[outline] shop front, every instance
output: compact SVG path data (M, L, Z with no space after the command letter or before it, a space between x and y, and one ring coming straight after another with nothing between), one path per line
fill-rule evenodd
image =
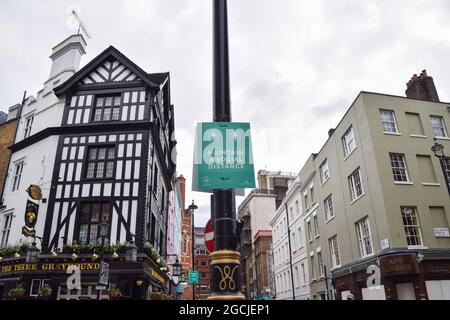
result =
M431 249L427 250L391 250L365 260L345 266L332 272L334 287L336 291L336 299L341 300L353 299L358 300L442 300L450 298L450 250Z
M168 293L166 284L169 279L166 273L162 271L160 266L145 255L139 255L135 262L126 261L126 258L104 259L109 265L109 284L106 288L98 285L101 262L95 258L93 262L92 255L79 255L76 260L70 255L61 254L56 257L49 255L41 255L34 263L27 262L25 258L18 258L2 259L0 263L0 299L25 299L32 300L36 299L59 300L121 299L132 300L149 300L153 292Z

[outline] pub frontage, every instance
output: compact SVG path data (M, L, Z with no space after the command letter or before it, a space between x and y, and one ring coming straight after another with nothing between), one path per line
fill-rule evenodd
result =
M450 278L450 249L394 249L385 251L378 255L343 267L332 271L331 275L335 292L335 299L340 300L433 300L445 298L449 294L446 284Z
M157 257L156 261L150 256L146 254L136 254L135 249L131 244L127 249L102 255L102 259L95 253L90 254L86 253L64 253L40 254L33 246L26 248L23 252L17 251L13 257L0 259L0 299L25 299L30 300L37 299L60 300L86 300L97 299L108 300L112 299L135 300L154 300L169 299L168 288L170 281L170 273L165 261ZM109 283L107 287L99 288L99 280L101 265L101 260L109 265Z

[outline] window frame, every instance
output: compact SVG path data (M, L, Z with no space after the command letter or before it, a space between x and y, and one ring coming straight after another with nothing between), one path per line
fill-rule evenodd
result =
M353 203L364 195L364 191L360 168L358 167L357 169L353 171L351 175L348 178L350 187L351 201ZM359 183L361 191L361 192L358 196L357 192L358 187L357 189L358 183L357 185L355 177L357 173L359 178Z
M335 217L334 208L334 206L332 194L331 194L324 200L325 214L326 221L329 221ZM331 215L330 213L331 211Z
M444 117L442 116L430 115L430 119L431 123L433 129L434 137L439 139L439 138L443 139L441 138L447 139L448 137L448 132L445 124ZM444 136L438 136L436 133L436 127L434 126L433 119L439 119L441 127L439 128L443 130L444 134Z
M354 151L357 147L353 126L350 126L349 128L342 137L342 139L344 150L344 154L345 158L348 158ZM350 150L349 146L351 145L351 141L352 143L353 141L354 147ZM347 137L351 136L350 135L351 132L352 139L349 142L347 138Z
M19 190L22 176L25 163L24 159L15 163L14 164L14 169L12 185L12 192L18 191ZM20 168L20 172L18 172L18 168Z
M384 109L380 109L380 118L383 130L383 133L388 134L398 134L399 132L396 117L395 112L394 110ZM393 123L394 129L396 131L387 131L386 132L385 123L389 123L391 126ZM386 120L383 119L383 113L387 113L386 112L391 114L392 115L392 119Z
M360 220L355 223L356 230L358 242L360 254L360 258L365 258L373 255L374 253L373 243L371 234L370 223L368 216ZM370 252L367 251L367 247L365 241L367 239L368 239L370 247ZM367 230L367 234L364 234L364 226Z
M396 183L407 183L411 182L410 179L407 166L406 158L405 154L397 153L389 153L390 162L393 176L395 184ZM397 161L400 165L403 164L403 167L399 166L395 167L393 161ZM398 177L403 177L407 179L405 180L397 180ZM400 174L401 175L397 175L395 172L396 169ZM393 157L400 157L400 159L393 159Z
M108 234L105 238L105 242L111 243L112 225L113 203L109 201L84 201L79 204L76 222L76 227L74 231L75 236L74 237L78 244L87 244L94 245L98 244L98 240L100 237L100 225L103 221L103 205L109 205L108 219L107 221L109 225ZM89 222L85 223L82 222L83 209L85 205L90 205L89 216ZM100 205L99 217L97 222L92 222L93 209L94 205ZM83 224L88 226L86 233L86 241L84 242L80 241L81 233L81 227ZM97 225L97 230L96 234L97 238L95 242L91 242L91 229L92 225Z
M94 98L91 115L91 119L90 119L92 123L111 122L121 122L121 117L123 101L123 95L121 92L116 94L96 95ZM105 119L105 109L110 109L110 119ZM112 98L112 102L111 106L106 106L105 103L107 98ZM118 109L118 119L113 119L114 109ZM96 120L97 110L101 110L101 120ZM101 107L97 105L99 99L103 99L103 103ZM120 102L119 105L115 105L116 98L120 98Z
M118 155L118 149L117 144L94 144L96 145L91 145L86 148L85 154L83 174L83 180L88 181L102 181L115 180L116 176L116 170ZM103 177L97 177L98 171L97 171L99 163L103 163ZM106 176L108 165L108 163L113 163L112 172L111 178ZM99 151L101 149L106 149L105 158L103 159L98 159ZM94 163L93 177L88 177L90 163ZM91 150L96 149L96 158L93 160L90 159ZM114 158L108 158L109 152L108 151L114 149Z
M13 212L9 212L2 215L1 227L2 225L0 240L0 248L8 247L8 243L12 224L12 222L14 218L14 214Z
M402 224L403 224L405 235L408 246L409 247L422 247L424 243L422 234L420 224L417 207L411 206L402 206L401 209ZM407 209L412 209L413 214L414 212L413 218L416 222L416 224L406 225L405 222L405 214L404 210L406 210ZM409 239L413 237L418 237L421 243L411 244ZM409 235L406 228L410 228L415 229L416 235ZM411 215L408 217L411 218Z
M338 239L337 235L335 235L328 240L329 244L330 252L331 257L332 269L335 269L341 267L341 263L342 263L341 259L340 254Z
M34 117L35 115L36 114L32 113L28 115L27 115L24 120L25 121L25 125L23 139L26 139L31 136L31 132L34 121Z
M329 164L327 159L325 159L322 163L319 168L320 173L321 181L322 184L326 183L330 178ZM326 168L326 170L323 169ZM326 176L325 174L326 172Z

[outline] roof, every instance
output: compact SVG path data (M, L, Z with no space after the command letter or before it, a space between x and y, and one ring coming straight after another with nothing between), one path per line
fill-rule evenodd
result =
M55 94L59 96L64 94L81 81L98 67L107 59L111 57L115 58L144 82L151 87L158 88L168 79L170 73L147 73L117 49L113 46L110 46L87 64L64 83L54 89Z

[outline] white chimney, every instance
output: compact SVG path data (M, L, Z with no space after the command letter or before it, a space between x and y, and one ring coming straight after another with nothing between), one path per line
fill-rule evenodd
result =
M50 79L52 79L60 74L68 72L72 75L78 71L80 64L81 56L86 53L86 48L87 44L82 35L78 34L69 37L56 46L52 50L52 54L50 57L53 61L50 75Z

